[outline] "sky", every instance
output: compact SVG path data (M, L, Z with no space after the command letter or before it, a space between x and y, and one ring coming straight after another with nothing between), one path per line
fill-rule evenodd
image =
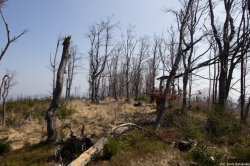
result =
M58 36L71 35L73 43L78 46L80 52L83 56L82 66L86 69L79 72L76 76L73 87L80 87L80 93L86 92L88 88L87 76L88 72L87 52L90 46L86 37L89 26L111 16L114 23L119 22L121 32L116 34L121 34L130 24L136 26L135 34L138 36L146 35L153 36L155 33L160 34L167 31L173 21L173 17L163 11L167 8L171 9L176 8L176 1L166 0L42 0L9 0L2 10L11 32L12 36L17 35L25 29L29 31L16 42L12 44L4 57L0 63L0 76L2 77L6 70L14 71L17 73L15 79L17 83L10 91L11 96L25 96L48 95L50 94L52 75L48 68L50 56L55 50ZM5 37L6 35L2 21L0 22L0 36L1 34L0 45L2 50L6 40ZM61 56L61 52L57 55Z

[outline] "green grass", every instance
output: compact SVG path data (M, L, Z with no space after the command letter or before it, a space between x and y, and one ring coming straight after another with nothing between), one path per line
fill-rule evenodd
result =
M43 120L46 112L49 107L51 100L52 99L47 98L41 99L37 99L25 98L23 99L13 100L9 100L6 104L6 122L7 126L11 126L20 125L20 123L24 120L28 120L37 118L38 119ZM67 117L71 115L76 111L67 107L68 103L68 101L62 100L61 99L60 106L56 112L57 116L62 119ZM2 112L0 111L0 115L1 117ZM0 104L0 109L1 110L1 106Z
M104 148L104 160L108 160L105 165L113 166L118 165L129 165L132 159L133 160L141 158L145 158L148 155L159 155L169 150L169 145L164 143L153 137L139 130L135 130L133 131L128 133L121 137L117 138L110 138ZM98 165L102 165L104 164L100 161L96 164Z
M31 166L29 165L35 166L39 166L54 165L54 163L52 161L56 146L57 145L51 145L45 142L41 142L41 143L33 145L26 146L26 147L19 150L13 151L7 154L1 158L0 159L1 166Z
M11 150L11 146L9 140L8 142L8 137L3 137L5 138L0 138L0 155L4 154L10 151Z

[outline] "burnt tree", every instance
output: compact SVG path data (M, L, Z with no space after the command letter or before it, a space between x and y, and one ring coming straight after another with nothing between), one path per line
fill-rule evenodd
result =
M45 119L47 120L47 129L48 141L55 141L57 137L56 126L56 111L59 106L60 99L63 87L64 75L65 70L66 68L67 62L69 58L69 52L71 36L65 36L63 44L63 50L61 59L57 73L56 86L54 91L52 100L50 105L46 113Z

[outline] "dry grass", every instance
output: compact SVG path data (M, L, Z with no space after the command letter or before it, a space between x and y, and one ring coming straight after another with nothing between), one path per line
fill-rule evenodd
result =
M81 135L81 131L83 124L85 127L85 133L89 135L93 135L97 138L100 137L117 124L121 122L124 122L126 117L137 112L149 112L153 110L148 107L135 107L131 104L126 104L123 100L119 101L116 101L112 99L106 99L98 104L94 104L87 100L73 100L69 102L64 103L68 109L72 109L75 110L73 114L69 116L63 118L57 119L57 126L59 137L59 139L63 139L69 136L70 132L69 128L64 126L70 126L73 132L77 135ZM13 150L20 149L26 145L30 145L38 143L46 139L46 123L40 110L38 115L36 115L31 118L27 119L20 119L22 123L18 125L11 125L4 131L0 131L0 137L8 135Z

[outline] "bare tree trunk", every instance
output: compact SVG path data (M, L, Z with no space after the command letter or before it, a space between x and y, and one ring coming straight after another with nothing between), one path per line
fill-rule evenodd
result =
M47 130L48 138L46 138L50 141L55 141L57 137L56 126L56 115L55 113L58 107L59 107L59 103L63 87L64 73L69 57L69 49L71 36L66 36L64 39L63 46L63 50L61 60L57 73L57 77L55 90L53 96L53 98L49 107L46 113L46 117L45 118L47 121Z
M191 107L192 95L192 87L193 79L192 74L190 74L189 79L189 96L188 100L189 98L188 103L188 107Z
M3 130L6 126L6 104L5 99L2 104L3 109L3 113L2 117L3 123L2 121L3 125L2 123L3 127Z
M183 103L182 107L185 108L186 108L187 102L187 92L188 78L189 73L185 72L187 73L184 73L183 80L183 98L182 105Z
M240 93L241 91L240 100L240 121L241 123L245 123L244 113L245 111L245 70L244 59L244 55L241 59L241 71L240 86Z
M5 74L7 75L3 75L5 76L3 77L0 89L0 100L1 98L3 99L2 108L3 108L2 117L3 128L7 127L6 126L6 99L8 95L10 87L12 86L11 83L11 81L13 81L14 74Z
M183 48L184 32L189 18L189 14L191 6L192 6L193 0L189 0L183 11L181 9L180 23L179 36L178 45L178 49L176 55L176 57L173 63L173 65L168 77L164 92L160 92L157 103L157 111L158 113L155 121L153 125L153 129L155 129L159 126L164 112L166 108L166 102L168 102L169 93L170 95L171 93L171 85L174 80L176 73L179 67L179 64L183 55L183 51L182 46Z
M211 101L211 87L212 83L211 76L211 68L209 64L209 87L208 100L208 108L210 111ZM211 59L211 54L210 52L209 59Z

